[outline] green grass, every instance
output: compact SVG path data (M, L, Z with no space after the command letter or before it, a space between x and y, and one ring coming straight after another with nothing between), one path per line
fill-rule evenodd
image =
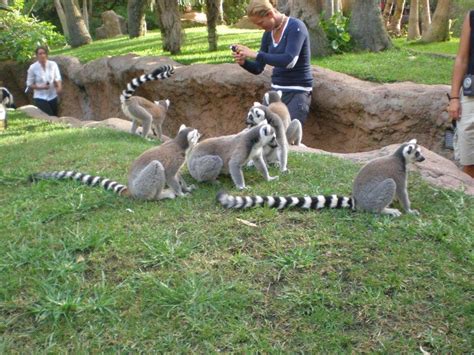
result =
M312 64L317 65L363 79L378 82L389 82L410 81L426 84L449 84L453 65L452 58L439 56L439 54L448 54L455 55L457 51L458 38L446 43L424 45L408 43L405 39L397 39L393 49L378 53L358 52L313 59ZM123 55L131 52L141 55L165 55L182 64L205 63L213 64L228 63L232 62L229 46L234 43L241 43L255 49L259 48L262 31L237 29L224 26L218 26L219 44L217 52L208 52L207 32L205 27L186 28L186 39L182 47L182 54L174 55L162 51L162 43L159 31L151 31L144 37L133 39L123 36L112 39L96 41L89 45L73 49L67 48L53 50L51 55L69 55L78 57L82 62L87 62L101 57Z
M473 349L473 261L474 199L462 193L432 187L413 174L409 180L412 205L421 211L421 216L404 215L398 218L346 211L309 212L290 210L279 212L264 208L245 211L226 211L215 203L215 195L221 187L234 191L229 177L222 178L222 187L203 184L190 196L174 200L147 202L125 199L98 188L90 188L72 181L27 183L25 178L32 172L69 168L113 178L125 183L127 169L133 159L154 143L126 133L104 129L73 129L28 118L18 113L12 113L8 130L0 135L0 285L0 349L1 353L118 352L264 352L341 352L416 353L422 348L433 353L466 353ZM251 193L274 194L349 193L352 179L359 167L349 162L326 156L292 153L289 157L290 174L268 184L253 170L244 171ZM242 220L254 223L257 227L244 224Z

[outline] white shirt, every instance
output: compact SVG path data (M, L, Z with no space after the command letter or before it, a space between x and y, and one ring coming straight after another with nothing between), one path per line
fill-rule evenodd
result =
M50 83L50 88L47 90L34 90L33 98L41 99L49 101L57 97L56 89L53 83L55 81L62 81L61 77L57 63L53 61L48 60L46 61L45 70L38 61L34 63L29 67L27 74L27 80L26 84L28 88L29 87L34 84L44 85L48 82Z

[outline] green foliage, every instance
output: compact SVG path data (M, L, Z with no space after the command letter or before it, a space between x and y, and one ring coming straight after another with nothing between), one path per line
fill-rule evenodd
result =
M246 9L250 0L228 0L224 2L223 6L224 16L225 22L230 25L235 23L245 15L246 15Z
M336 53L348 52L352 50L353 46L349 32L349 24L350 18L343 15L342 12L337 12L328 19L324 19L324 13L321 17L320 23L322 28L326 34L330 44L331 49Z
M31 58L36 47L40 45L58 46L64 44L64 40L63 36L56 32L54 26L48 22L38 21L36 18L23 15L17 10L10 12L4 12L0 18L0 60L11 59L21 62L23 62Z

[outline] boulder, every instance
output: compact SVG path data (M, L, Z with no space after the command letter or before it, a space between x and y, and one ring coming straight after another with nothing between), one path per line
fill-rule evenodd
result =
M58 64L63 77L64 91L61 97L60 114L87 120L101 120L111 117L126 118L121 111L119 99L121 92L132 78L155 69L162 64L171 64L176 66L175 74L169 79L147 83L137 90L136 94L154 100L170 98L171 105L163 127L165 132L175 132L181 123L194 126L208 136L234 133L244 127L244 119L250 106L256 101L260 101L264 93L270 86L271 67L267 67L261 75L255 76L234 64L198 64L183 66L167 57L142 57L132 54L122 56L102 58L82 65L76 58L61 56L52 57ZM304 143L308 146L334 152L344 153L366 151L416 138L423 146L449 158L451 153L443 148L444 132L449 118L445 110L448 85L421 85L408 82L389 84L367 82L326 69L313 66L314 86L310 115L304 129ZM11 90L19 106L30 102L30 98L24 94L27 65L0 62L0 80Z
M109 10L102 13L101 17L103 24L105 30L106 38L110 38L123 34L119 17L113 10Z

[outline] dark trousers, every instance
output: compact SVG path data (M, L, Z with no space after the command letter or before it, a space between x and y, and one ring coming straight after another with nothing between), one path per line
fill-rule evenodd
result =
M35 105L42 111L51 116L58 116L58 101L57 97L49 101L47 100L39 99L35 98L34 101Z
M290 113L291 119L298 119L303 125L307 119L309 112L311 101L311 92L295 91L290 92L283 92L282 96L282 100L287 106Z

